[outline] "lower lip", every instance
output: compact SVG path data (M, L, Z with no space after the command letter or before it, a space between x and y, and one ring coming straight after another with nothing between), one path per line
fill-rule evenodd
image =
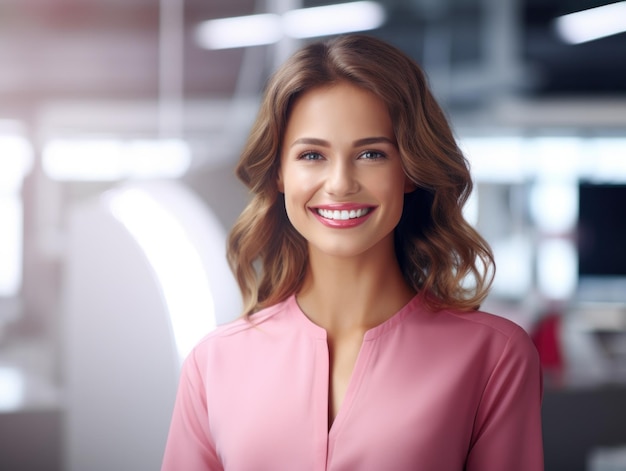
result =
M374 208L371 208L369 212L364 216L358 218L354 218L345 220L341 220L329 219L323 217L315 210L311 210L314 216L323 224L328 227L344 229L345 228L352 228L360 225L367 221L374 211Z

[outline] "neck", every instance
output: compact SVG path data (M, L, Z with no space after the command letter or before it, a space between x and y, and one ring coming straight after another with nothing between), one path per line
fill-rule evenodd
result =
M299 305L311 320L326 329L330 334L358 330L365 331L385 321L405 305L415 294L414 290L406 283L393 253L369 253L365 256L343 258L316 253L310 249L309 265L303 286L297 296Z

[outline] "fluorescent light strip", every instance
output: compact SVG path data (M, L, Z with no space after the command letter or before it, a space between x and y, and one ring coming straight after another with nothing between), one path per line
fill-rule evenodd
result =
M43 169L51 179L62 181L113 181L129 178L143 179L148 178L176 178L182 176L189 168L191 161L191 152L187 144L180 140L142 140L124 141L117 139L54 139L47 143L43 152Z
M318 7L291 10L282 15L272 14L264 14L209 20L199 25L196 31L196 41L203 47L210 49L221 49L273 44L286 36L294 38L307 38L358 31L375 29L383 24L386 16L383 8L379 3L371 1L354 2Z
M556 31L563 40L571 44L579 44L626 32L626 1L615 3L573 13L556 18L555 23Z
M293 10L283 14L283 30L286 35L295 38L306 38L360 31L375 29L383 24L385 20L385 12L382 6L376 2L364 1Z
M209 49L222 49L271 44L279 41L283 35L281 27L281 16L274 14L261 14L212 20L201 23L196 31L196 38L199 44Z

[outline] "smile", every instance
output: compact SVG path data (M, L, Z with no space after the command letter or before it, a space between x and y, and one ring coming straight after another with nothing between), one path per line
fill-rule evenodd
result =
M330 210L317 208L316 211L320 216L326 219L333 220L340 220L344 221L352 219L356 219L364 216L369 213L371 208L363 208L348 210Z
M370 218L377 206L371 206L367 207L359 204L342 204L341 206L337 205L330 205L323 207L309 208L321 224L330 228L337 229L347 229L354 228L363 224Z

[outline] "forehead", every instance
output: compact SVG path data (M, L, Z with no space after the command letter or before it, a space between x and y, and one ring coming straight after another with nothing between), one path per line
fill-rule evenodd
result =
M393 128L388 109L383 100L372 92L361 87L345 82L332 85L314 88L305 92L294 101L290 111L285 134L285 140L301 137L302 133L318 133L322 135L310 137L332 138L333 136L348 135L352 137L367 137L373 134L393 138Z

